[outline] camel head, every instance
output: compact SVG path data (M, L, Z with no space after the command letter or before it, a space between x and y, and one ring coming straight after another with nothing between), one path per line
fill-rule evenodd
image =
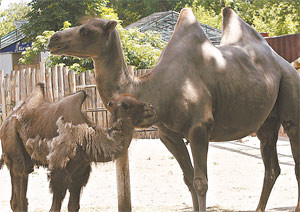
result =
M138 126L143 125L143 123L148 121L148 119L151 119L156 113L152 105L136 99L135 97L131 95L126 95L124 94L120 96L115 100L111 100L108 104L112 109L112 122L116 122L120 118L125 121L128 122L134 126Z
M76 56L82 58L97 57L105 54L104 50L107 50L108 43L110 40L111 34L115 34L117 33L112 33L117 25L117 21L94 18L89 21L85 24L75 27L67 29L57 32L51 37L48 45L48 49L50 50L51 54L59 55L63 55Z

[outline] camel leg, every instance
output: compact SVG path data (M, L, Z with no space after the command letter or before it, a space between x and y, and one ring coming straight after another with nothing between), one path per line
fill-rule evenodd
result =
M206 211L206 194L208 189L207 168L207 157L209 140L210 124L204 124L200 123L193 127L192 127L189 133L191 148L193 158L194 166L194 178L193 183L197 196L199 204L199 211L204 212Z
M69 187L70 196L68 204L68 211L71 212L75 212L79 211L80 207L80 196L82 188L87 184L91 170L91 167L88 163L88 166L84 165L85 166L80 166L72 175L71 179L72 181Z
M67 174L65 170L61 169L62 170L55 170L51 171L48 177L49 177L50 181L50 189L53 194L52 204L51 207L50 211L53 212L57 212L61 210L61 208L62 202L66 194L67 189L68 179Z
M263 185L259 203L256 210L257 212L261 212L265 211L266 205L272 189L277 178L280 174L280 170L277 153L276 146L280 124L278 117L271 115L264 123L260 129L258 130L257 135L260 140L260 145L261 153L265 168L265 173Z
M279 105L279 111L281 122L289 138L291 146L292 153L295 163L295 173L298 185L298 202L295 211L300 212L300 85L299 83L300 79L299 74L295 71L290 72L282 78L280 85L280 91L278 99Z
M295 163L295 173L297 181L298 187L298 200L295 212L300 212L300 123L296 124L292 122L283 122L283 126L290 140L291 147L292 153Z
M186 146L182 138L182 136L177 133L170 130L160 125L159 130L160 139L175 158L179 164L183 172L184 177L184 181L188 188L191 193L193 203L193 207L194 211L198 211L198 202L197 195L193 186L194 171L188 151Z
M12 187L12 194L10 203L11 205L11 209L14 211L27 211L28 209L28 201L26 197L28 182L28 174L26 174L15 172L15 170L10 170L11 179ZM14 168L16 164L13 164Z

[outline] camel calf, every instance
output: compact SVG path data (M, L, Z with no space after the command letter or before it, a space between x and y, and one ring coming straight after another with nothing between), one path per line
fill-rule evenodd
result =
M137 100L133 96L125 95L110 103L113 109L112 120L112 128L107 131L97 127L87 119L81 111L81 106L86 97L85 91L81 91L63 99L55 103L50 103L45 100L44 91L44 84L39 83L32 93L21 106L14 110L11 114L4 122L1 128L0 133L3 154L2 159L7 166L10 172L12 185L11 208L14 211L28 211L28 204L26 196L28 179L28 175L33 171L35 165L40 166L49 167L50 171L49 177L50 183L50 188L53 193L52 205L50 211L60 211L62 202L68 189L70 193L68 208L69 211L79 211L80 192L83 186L87 183L91 169L90 165L92 161L99 162L103 162L110 161L117 158L129 146L135 125L141 123L146 119L152 117L155 113L151 105L145 103Z

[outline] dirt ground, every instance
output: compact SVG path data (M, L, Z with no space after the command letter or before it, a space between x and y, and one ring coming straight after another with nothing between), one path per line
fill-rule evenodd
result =
M264 168L260 155L259 142L255 137L248 137L243 139L243 143L235 142L211 143L209 149L208 166L209 188L207 196L207 205L210 211L254 211L257 205L263 182ZM189 192L183 181L182 173L176 161L159 140L133 140L129 150L131 183L131 194L133 211L149 212L154 211L160 212L191 211L192 204ZM83 191L81 201L81 212L100 211L108 212L117 211L117 197L115 167L115 163L95 164L88 184ZM297 191L293 160L290 150L289 142L281 138L278 142L278 148L281 173L272 191L267 207L267 211L291 211L295 208L297 201ZM28 192L29 206L29 211L48 211L51 204L51 194L49 193L46 169L40 168L30 175ZM9 201L11 193L9 172L6 167L0 171L0 212L10 211ZM68 195L66 196L62 210L66 212Z

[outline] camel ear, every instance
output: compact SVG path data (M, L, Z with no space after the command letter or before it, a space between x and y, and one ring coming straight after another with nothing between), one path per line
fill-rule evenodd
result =
M110 21L106 24L106 29L109 33L110 32L116 27L117 23L118 22L112 20Z

